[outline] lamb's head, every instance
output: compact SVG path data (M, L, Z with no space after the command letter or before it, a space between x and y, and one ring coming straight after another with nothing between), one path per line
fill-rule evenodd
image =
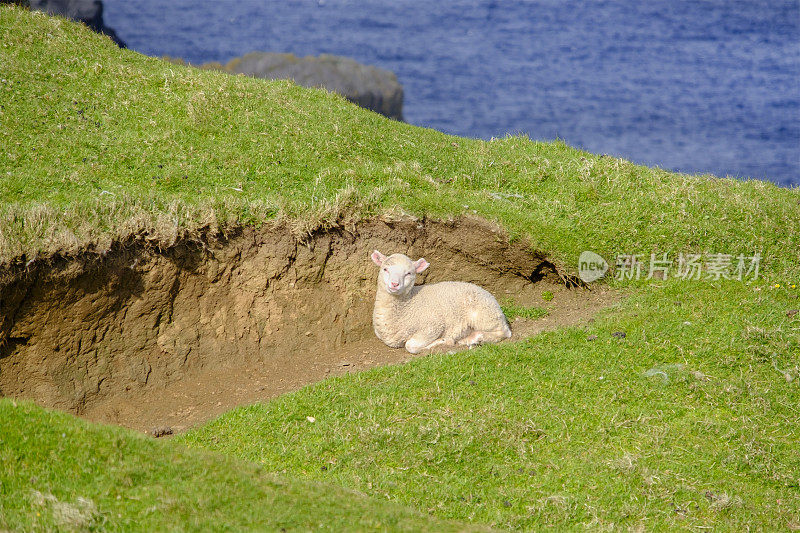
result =
M376 250L370 255L374 263L380 268L379 279L381 286L390 294L397 296L405 295L413 288L416 279L416 275L424 271L430 264L423 258L413 261L405 255L401 254L394 254L387 257Z

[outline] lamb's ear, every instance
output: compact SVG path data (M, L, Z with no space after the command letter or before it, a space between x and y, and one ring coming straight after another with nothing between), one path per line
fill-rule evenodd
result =
M386 256L385 256L377 250L374 250L371 255L371 259L376 265L380 267L386 259Z
M429 264L424 258L421 258L414 262L413 261L413 265L415 269L415 270L418 274L422 272L428 268Z

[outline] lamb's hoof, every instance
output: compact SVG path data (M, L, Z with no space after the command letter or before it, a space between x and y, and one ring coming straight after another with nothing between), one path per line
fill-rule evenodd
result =
M476 346L480 345L484 341L484 336L482 332L474 332L462 340L462 343L468 346L469 350Z

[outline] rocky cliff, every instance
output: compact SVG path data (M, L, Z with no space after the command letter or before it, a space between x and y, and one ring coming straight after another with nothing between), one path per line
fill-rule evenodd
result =
M298 57L292 54L282 53L252 52L242 57L233 59L224 66L207 64L232 73L239 73L255 77L271 79L293 79L297 84L308 87L321 87L341 95L357 105L375 111L393 119L402 120L403 89L393 72L372 66L362 64L350 58L324 54L319 56Z

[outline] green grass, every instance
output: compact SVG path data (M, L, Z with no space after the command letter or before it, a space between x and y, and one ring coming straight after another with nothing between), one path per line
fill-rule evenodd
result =
M123 530L157 531L174 530L255 530L262 531L297 530L463 530L466 525L434 520L414 510L326 483L299 480L269 473L261 466L198 450L190 450L172 441L160 441L119 428L93 425L63 413L47 411L27 403L0 399L0 528L18 531Z
M576 150L562 143L542 143L516 136L488 142L458 138L384 119L323 91L182 67L120 49L79 25L2 5L0 15L0 264L91 248L101 253L115 240L134 236L163 244L209 229L284 220L298 233L388 212L447 218L469 213L493 220L547 255L563 274L575 273L579 252L591 249L610 260L617 254L762 253L761 278L741 281L605 281L630 296L587 327L545 332L529 340L421 359L412 363L331 379L262 405L239 408L171 442L153 441L123 430L98 426L22 404L0 400L0 528L31 530L63 527L65 509L84 517L82 525L94 529L311 528L322 522L332 529L441 529L443 518L521 530L541 527L779 529L800 526L800 385L800 315L786 313L800 306L800 191L764 183L682 175Z
M534 306L528 307L514 304L514 303L510 301L508 302L503 302L501 305L502 310L509 322L513 321L515 318L520 317L528 319L538 319L546 316L550 313L546 309Z

